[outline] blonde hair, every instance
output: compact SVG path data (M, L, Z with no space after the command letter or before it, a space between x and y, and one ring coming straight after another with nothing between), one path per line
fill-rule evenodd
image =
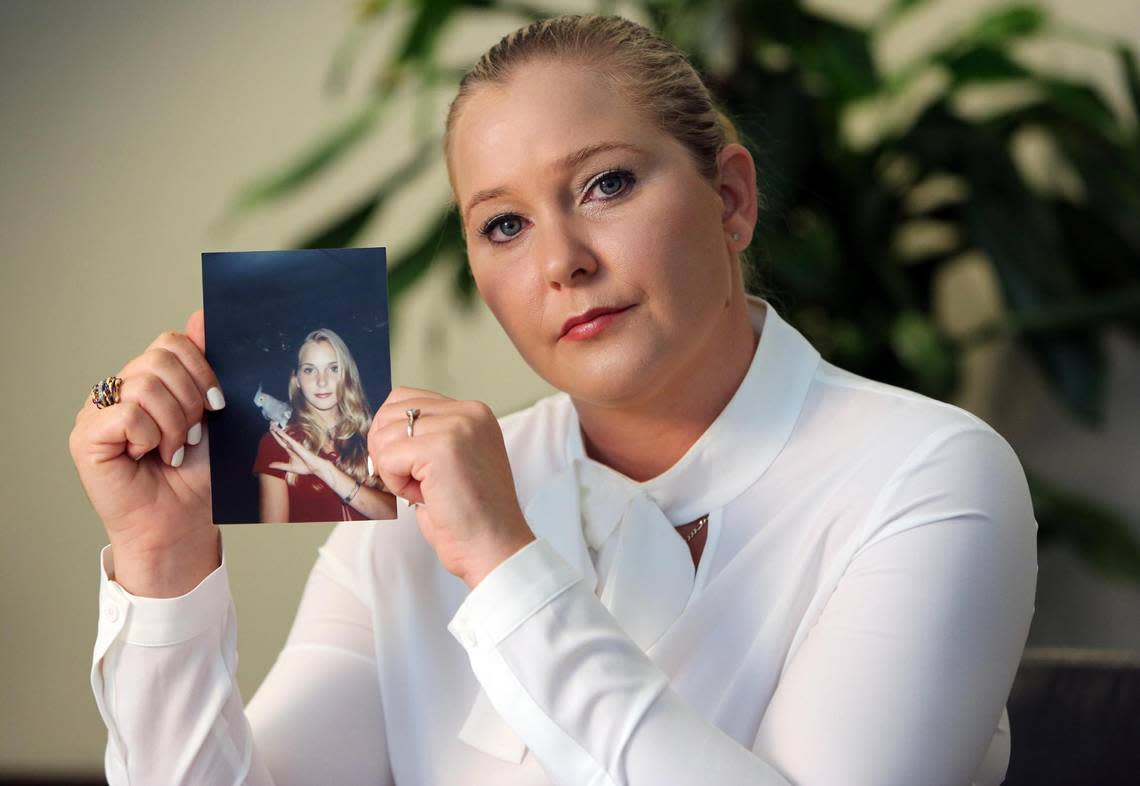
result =
M330 431L311 409L301 390L296 369L290 376L288 395L293 408L290 424L298 426L303 433L302 442L311 450L318 453L331 443L338 455L336 465L356 480L368 485L376 485L367 473L367 434L372 418L357 366L345 342L333 331L327 328L318 328L307 335L298 350L297 363L299 369L302 355L308 345L318 342L327 343L334 352L340 373L337 385L337 398L338 424Z
M531 61L550 60L579 63L594 70L623 96L633 107L686 148L700 174L710 181L717 175L717 156L726 144L740 142L740 135L731 120L719 107L705 84L682 51L650 29L620 16L564 15L533 22L509 34L488 50L464 76L449 109L445 127L444 150L451 182L451 146L455 123L464 104L477 89L485 85L504 85L518 68Z

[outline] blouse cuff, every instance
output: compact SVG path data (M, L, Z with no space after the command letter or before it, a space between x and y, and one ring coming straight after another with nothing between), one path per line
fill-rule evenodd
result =
M221 551L221 564L188 593L174 598L153 598L134 596L109 577L114 575L112 547L108 545L101 551L101 574L100 591L101 627L113 629L115 636L131 644L145 646L168 646L188 640L217 625L227 612L230 604L230 591L223 547Z
M545 539L538 538L519 550L484 577L465 599L448 625L448 630L468 650L496 646L520 625L581 578Z

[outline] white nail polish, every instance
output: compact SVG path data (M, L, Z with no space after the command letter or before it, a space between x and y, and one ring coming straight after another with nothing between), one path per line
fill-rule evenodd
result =
M192 446L199 444L202 437L202 428L201 423L195 423L189 430L187 434L187 443Z
M369 476L371 477L375 475L374 466L373 461L369 455L367 461L367 471Z
M183 461L185 450L184 446L176 450L171 459L170 465L175 468L179 467Z
M212 410L219 410L225 407L225 398L219 387L211 387L207 392L207 400Z

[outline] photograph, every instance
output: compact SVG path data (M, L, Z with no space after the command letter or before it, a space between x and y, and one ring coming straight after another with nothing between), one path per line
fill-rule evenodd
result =
M227 393L228 405L208 418L213 523L296 523L382 520L396 518L396 499L371 472L366 440L376 407L391 391L385 248L363 248L244 252L209 252L201 254L207 357Z

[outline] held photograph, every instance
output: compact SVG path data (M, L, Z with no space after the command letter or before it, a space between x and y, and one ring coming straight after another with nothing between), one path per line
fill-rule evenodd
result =
M395 519L396 499L371 472L366 440L375 410L391 390L385 248L205 252L201 255L207 359L217 374L229 402L224 409L211 413L208 421L213 523L304 523Z

